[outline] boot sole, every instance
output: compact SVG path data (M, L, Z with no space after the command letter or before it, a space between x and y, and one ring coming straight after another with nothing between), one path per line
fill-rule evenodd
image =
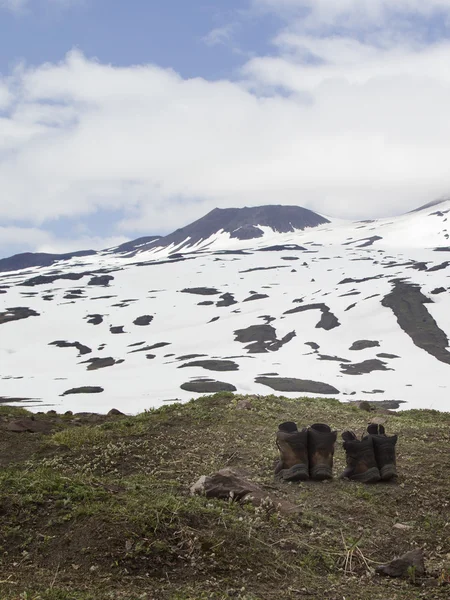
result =
M348 479L364 483L375 483L381 480L380 470L376 467L374 467L369 469L363 473L350 476Z
M381 478L382 481L389 481L397 477L397 473L395 465L391 464L383 466L380 470Z
M322 466L317 466L312 469L310 473L310 478L313 480L317 481L321 481L334 478L333 477L332 470L331 468L327 466L321 465Z
M278 472L277 477L285 481L290 481L294 482L299 481L304 481L309 479L309 475L307 466L303 464L299 464L287 469L283 469Z

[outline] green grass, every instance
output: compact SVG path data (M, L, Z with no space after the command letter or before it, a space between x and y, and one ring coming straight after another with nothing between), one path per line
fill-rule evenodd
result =
M278 454L273 438L279 422L292 419L302 426L324 421L341 432L348 427L362 433L372 415L336 400L251 396L252 411L236 409L241 396L225 393L206 397L181 405L169 405L134 417L112 418L98 424L80 424L68 417L55 417L59 430L47 437L11 435L2 447L12 459L0 472L0 600L135 600L139 599L186 600L217 599L266 600L298 597L407 600L448 598L447 576L450 572L448 527L448 450L450 415L433 411L413 411L383 415L389 433L399 433L398 460L400 479L397 485L366 486L337 478L345 465L345 456L338 442L335 455L335 478L332 482L285 485L273 480L273 467ZM227 466L244 471L248 477L282 500L297 504L302 511L297 517L285 517L270 510L189 495L189 486L201 476ZM373 574L372 567L419 545L431 549L426 558L429 575L425 580L388 580ZM29 443L31 453L23 460L14 463L14 446ZM394 523L410 524L411 529L394 530ZM353 558L351 570L345 560L351 551ZM1 415L19 414L0 407Z

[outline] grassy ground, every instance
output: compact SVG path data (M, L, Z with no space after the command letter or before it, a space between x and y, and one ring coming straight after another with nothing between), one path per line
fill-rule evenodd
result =
M0 599L41 600L171 599L176 600L228 599L259 600L306 598L329 600L382 600L447 599L450 595L450 413L414 411L383 415L389 433L398 433L399 483L368 486L338 479L346 458L339 442L335 456L335 480L324 483L283 484L273 480L273 468L277 453L273 438L279 422L292 419L302 426L322 421L341 431L349 427L361 433L373 415L335 400L249 396L253 410L238 410L235 405L242 397L224 393L199 399L184 405L172 405L134 417L92 418L85 423L70 416L36 416L53 422L54 432L50 435L10 433L0 429ZM225 466L239 468L277 497L296 503L302 509L299 517L283 517L268 510L190 496L189 487L201 474L209 474ZM373 567L418 546L425 549L427 576L419 580L412 571L405 580L387 579L374 573ZM0 426L24 411L3 406L0 410Z

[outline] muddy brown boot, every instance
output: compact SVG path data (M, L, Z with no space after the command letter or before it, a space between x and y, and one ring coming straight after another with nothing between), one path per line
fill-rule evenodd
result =
M380 480L380 474L375 457L372 436L365 436L362 440L358 440L355 434L350 431L346 431L341 435L344 441L343 446L346 452L347 466L341 477L365 483L374 483Z
M302 481L309 479L308 464L308 453L307 448L308 434L306 428L301 431L298 430L297 425L293 422L286 422L279 425L279 429L276 435L276 441L280 454L280 460L275 469L275 475L280 478L286 481Z
M311 426L308 430L308 440L309 470L311 479L318 480L332 479L333 475L332 473L334 449L337 435L336 431L332 432L328 425L318 423Z
M375 457L382 481L388 481L397 477L395 448L397 441L397 436L386 436L383 425L370 424L366 430L372 439L373 443Z

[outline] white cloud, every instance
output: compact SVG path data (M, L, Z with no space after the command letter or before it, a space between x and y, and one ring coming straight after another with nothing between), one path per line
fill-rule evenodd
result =
M0 82L0 97L9 111L0 121L0 218L5 222L17 219L35 226L59 217L88 215L102 209L123 211L124 217L118 228L121 232L166 231L183 225L216 206L237 206L270 203L298 204L332 215L357 218L396 214L449 192L448 143L450 136L450 44L447 40L430 44L395 36L370 41L302 31L295 20L274 38L274 56L255 57L243 66L240 81L207 81L201 78L184 79L173 71L152 65L114 67L91 60L74 50L62 62L30 68L22 67ZM336 14L331 1L319 0L321 10ZM308 5L312 3L280 0L279 5ZM387 3L374 0L380 12ZM351 0L343 0L342 6L353 8ZM413 0L408 3L413 8L420 5Z
M73 251L90 249L97 250L112 247L127 241L127 237L120 235L104 237L86 234L82 234L75 236L59 238L52 234L41 229L32 227L0 226L0 258L5 254L11 254L11 252L28 252L26 251L53 253L67 253Z
M235 24L231 23L226 25L222 27L216 28L210 31L202 40L209 46L214 46L223 44L227 44L231 40L236 28Z
M427 17L439 11L446 12L450 11L450 0L321 0L251 0L252 5L256 8L274 11L278 13L293 13L299 16L309 18L309 24L319 26L340 24L348 26L367 23L381 24L389 16L394 14L401 15L418 15Z
M33 8L38 4L38 0L0 0L0 9L2 8L10 11L17 14L25 14L27 10ZM83 2L85 0L43 0L50 4L52 4L56 7L61 8L67 8L73 5Z

